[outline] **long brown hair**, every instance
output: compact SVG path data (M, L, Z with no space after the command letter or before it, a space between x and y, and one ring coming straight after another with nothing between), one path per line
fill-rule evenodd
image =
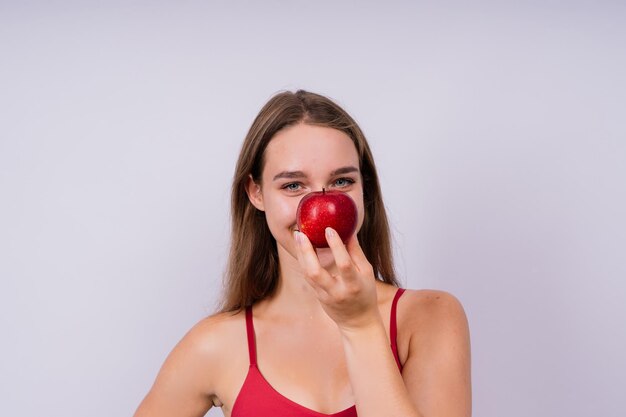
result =
M252 124L242 146L233 179L231 203L231 246L225 281L225 293L220 308L220 312L239 311L273 294L279 278L279 263L276 243L267 225L264 212L256 209L249 200L245 189L250 174L256 183L260 183L264 160L264 152L268 144L277 132L288 126L303 123L336 129L348 135L354 143L359 157L361 174L363 179L364 221L358 235L359 242L378 280L394 285L399 286L394 270L389 228L373 157L364 135L352 117L335 103L326 97L302 90L295 92L282 92L271 98L261 110Z

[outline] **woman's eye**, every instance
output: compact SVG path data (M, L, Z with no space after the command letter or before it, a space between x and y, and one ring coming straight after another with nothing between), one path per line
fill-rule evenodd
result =
M289 191L298 191L300 187L300 184L298 183L290 183L283 186L283 189L285 189Z
M340 178L336 180L334 185L340 187L346 187L354 183L355 181L349 178Z

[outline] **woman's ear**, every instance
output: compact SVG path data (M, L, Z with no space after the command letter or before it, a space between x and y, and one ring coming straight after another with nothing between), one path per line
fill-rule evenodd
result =
M251 175L249 175L246 185L246 191L249 199L252 204L259 210L264 211L263 197L261 190L261 185L256 183Z

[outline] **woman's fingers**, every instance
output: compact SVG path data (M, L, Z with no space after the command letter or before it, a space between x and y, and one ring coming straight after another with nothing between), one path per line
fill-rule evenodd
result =
M348 241L346 246L347 252L354 263L360 272L365 273L369 273L372 271L372 267L366 256L363 251L358 241L357 235L355 234Z
M324 268L320 265L319 260L315 251L307 236L303 233L295 230L294 235L296 242L298 261L302 269L307 280L313 285L327 291L334 283L333 279Z
M328 227L325 232L328 244L334 258L335 276L331 275L321 264L314 248L306 235L297 231L293 234L296 241L298 261L307 280L323 299L331 298L336 300L344 300L352 297L362 291L364 283L374 278L372 267L362 250L355 234L345 245L336 231Z
M300 232L296 232L294 236L297 243L297 252L298 260L306 279L316 292L319 300L327 314L339 325L345 327L353 327L362 322L362 318L371 316L368 312L377 311L376 304L376 290L372 268L359 246L357 238L353 236L346 247L336 231L328 227L325 232L327 241L335 263L327 270L321 266L317 253L306 236ZM360 265L355 262L354 255L358 258Z
M355 265L342 240L334 229L327 227L325 230L326 239L335 261L335 265L340 276L345 279L350 279L355 277Z

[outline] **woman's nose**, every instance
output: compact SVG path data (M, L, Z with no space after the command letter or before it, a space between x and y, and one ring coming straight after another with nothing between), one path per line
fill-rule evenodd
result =
M311 190L311 192L321 192L326 190L327 188L327 186L323 184L318 184L320 185L314 185Z

